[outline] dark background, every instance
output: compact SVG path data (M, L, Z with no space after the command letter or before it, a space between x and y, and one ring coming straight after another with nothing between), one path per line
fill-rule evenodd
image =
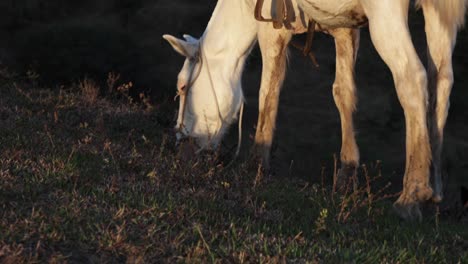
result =
M53 89L76 82L86 76L104 84L108 72L118 72L127 80L135 84L135 92L144 92L150 95L154 105L166 105L167 116L173 116L178 104L170 101L175 93L176 76L184 60L160 37L166 33L181 37L185 32L200 37L217 1L167 0L79 0L68 1L56 0L1 0L0 5L0 62L20 74L32 69L38 73L42 84ZM334 103L331 90L334 77L335 58L333 38L323 34L317 34L313 46L321 68L315 69L311 62L301 57L298 51L291 49L288 73L282 94L273 157L273 163L280 175L294 175L317 181L323 167L330 171L333 166L333 153L339 153L341 141L339 116ZM355 117L358 143L361 149L361 163L372 164L380 159L384 174L400 182L404 169L404 126L403 113L397 99L390 72L372 47L367 29L363 29L361 44L356 70L359 104ZM467 183L468 163L468 91L465 84L468 68L467 54L468 42L467 31L461 31L454 57L455 84L451 99L452 104L446 131L445 158L445 168L452 186ZM248 135L244 143L245 153L251 148L257 112L257 97L261 67L259 51L255 49L248 61L243 80L247 103L244 133ZM413 39L422 60L426 62L423 14L412 9L410 16L410 21ZM233 128L225 145L232 146L237 136Z

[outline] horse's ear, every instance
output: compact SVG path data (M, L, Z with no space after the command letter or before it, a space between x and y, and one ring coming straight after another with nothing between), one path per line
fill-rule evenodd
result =
M188 34L184 34L183 36L186 41L190 43L197 43L199 40L196 38Z
M194 42L190 41L185 41L177 38L171 35L163 35L163 38L169 42L175 51L182 55L186 57L190 57L194 56L197 52L198 48L198 41Z

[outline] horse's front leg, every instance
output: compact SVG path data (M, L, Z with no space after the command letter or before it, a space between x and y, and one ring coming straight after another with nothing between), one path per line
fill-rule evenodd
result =
M395 204L395 208L402 217L411 219L415 217L421 218L419 204L431 198L433 193L429 179L431 154L426 115L428 107L427 74L418 56L411 40L407 20L409 4L409 0L396 1L392 0L360 0L369 21L369 27L373 44L392 72L397 93L405 114L406 128L406 166L402 193Z
M256 150L261 159L263 168L269 170L270 154L274 133L278 108L280 91L285 77L286 67L287 47L292 37L292 33L285 29L274 29L270 23L259 23L258 40L262 55L262 76L259 97L259 113L255 139Z
M346 187L350 179L356 180L356 171L359 164L359 150L356 143L353 122L353 114L356 104L356 89L354 77L354 70L357 52L359 47L360 33L359 29L340 28L329 31L335 39L336 53L336 71L335 80L333 86L333 94L335 102L340 114L342 134L342 143L340 156L341 166L337 179L335 179L336 186L340 189Z

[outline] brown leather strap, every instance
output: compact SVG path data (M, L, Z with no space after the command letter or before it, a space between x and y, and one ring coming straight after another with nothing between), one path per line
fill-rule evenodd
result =
M316 22L312 20L309 20L308 27L307 35L306 40L305 46L303 51L303 55L306 56L311 52L312 44L315 32L315 28Z
M275 7L276 15L277 16L272 19L274 20L273 25L275 29L279 29L282 28L285 19L285 15L286 13L284 0L276 0L276 5Z
M254 13L255 19L258 21L262 21L260 22L267 20L265 19L264 19L261 13L262 13L262 11L264 0L257 0Z
M319 65L316 59L315 54L311 51L312 47L312 44L314 36L316 23L314 20L309 20L308 28L305 45L303 46L294 41L291 42L291 45L301 51L303 55L310 58L315 67L319 67Z
M273 25L275 29L281 29L285 22L286 7L284 1L285 0L276 0L275 5L275 12L272 12L272 18L265 18L262 16L262 12L264 3L265 0L257 0L254 13L255 17L256 20L262 22L273 22Z
M272 13L272 18L267 19L262 16L263 7L265 0L257 0L255 8L254 15L256 20L262 22L273 22L273 27L278 30L284 26L287 27L287 25L292 23L295 21L289 21L294 19L289 16L288 7L286 4L285 0L275 0L275 9ZM314 54L311 50L315 31L316 23L313 19L309 20L306 41L305 45L303 46L293 42L291 44L295 47L301 50L304 56L308 56L316 67L320 67L319 66L316 59Z

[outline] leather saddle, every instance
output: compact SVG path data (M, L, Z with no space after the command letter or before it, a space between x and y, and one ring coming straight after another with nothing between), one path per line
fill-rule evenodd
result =
M291 0L272 0L272 7L271 18L264 18L262 14L263 6L266 0L257 0L255 8L254 15L256 20L262 22L272 22L275 29L280 29L284 26L285 28L289 28L291 24L295 21L294 13L289 11L292 7ZM311 50L315 31L316 23L313 19L309 19L306 41L305 45L303 47L296 43L292 43L293 46L301 50L304 56L309 56L313 63L317 68L319 66L316 59L314 54Z

